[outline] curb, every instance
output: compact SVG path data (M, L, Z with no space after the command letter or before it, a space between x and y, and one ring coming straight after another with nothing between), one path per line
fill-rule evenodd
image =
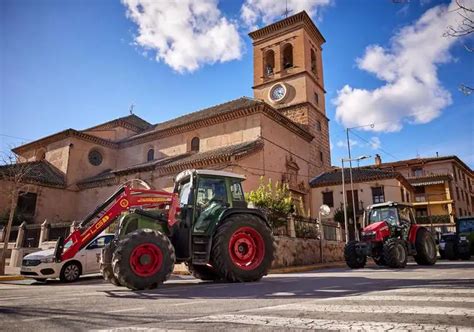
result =
M308 265L300 266L296 266L286 267L280 268L270 269L269 274L280 274L300 272L306 272L320 269L335 268L341 268L346 267L345 262L335 262L323 264ZM176 270L171 274L178 275L191 275L187 270Z
M333 262L335 263L320 264L310 265L298 266L294 266L279 268L271 269L268 274L282 274L286 273L305 272L321 269L334 268L339 268L346 267L346 266L345 262Z
M18 275L7 275L5 276L0 276L0 282L7 281L13 281L24 280L25 278L24 276Z

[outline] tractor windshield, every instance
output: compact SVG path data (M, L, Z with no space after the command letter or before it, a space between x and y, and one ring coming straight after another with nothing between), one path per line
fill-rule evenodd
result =
M458 220L459 226L459 232L462 233L469 233L474 232L474 218L470 219L468 219Z
M385 221L391 225L397 225L399 221L398 218L397 208L395 207L384 207L382 208L377 208L370 211L369 210L368 218L368 222L369 224L382 221Z
M188 181L179 183L177 190L178 191L180 206L184 206L188 204L189 200L189 196L191 187L191 182L188 178Z

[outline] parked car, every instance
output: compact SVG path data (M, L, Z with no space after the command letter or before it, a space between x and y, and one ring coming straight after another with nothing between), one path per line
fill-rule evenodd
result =
M102 248L114 238L114 234L104 234L99 236L92 242L84 248L77 252L77 254L71 259L59 262L56 262L54 256L54 249L44 250L27 255L23 258L20 274L26 277L32 278L38 281L44 281L47 279L59 278L62 282L71 282L75 281L82 275L99 273L100 269L99 265Z

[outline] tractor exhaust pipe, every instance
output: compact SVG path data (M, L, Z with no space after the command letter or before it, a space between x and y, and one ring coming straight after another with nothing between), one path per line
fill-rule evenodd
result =
M64 250L64 237L60 236L57 241L55 246L54 255L56 262L61 262L61 257Z

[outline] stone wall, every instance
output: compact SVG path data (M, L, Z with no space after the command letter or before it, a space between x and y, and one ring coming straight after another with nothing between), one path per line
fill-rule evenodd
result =
M272 268L276 268L292 266L298 266L316 264L321 262L320 241L316 239L312 239L292 238L284 236L275 236L276 248L275 259L272 265ZM323 262L327 263L328 262L343 261L343 256L344 242L334 241L323 241Z

